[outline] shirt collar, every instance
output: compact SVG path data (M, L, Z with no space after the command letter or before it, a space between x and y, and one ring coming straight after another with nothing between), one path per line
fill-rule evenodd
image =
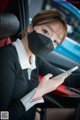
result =
M12 43L15 47L17 51L19 59L20 64L23 70L24 69L30 68L32 70L36 68L35 59L35 55L33 53L32 56L31 60L32 64L29 63L28 57L24 47L20 39L17 39L16 41Z

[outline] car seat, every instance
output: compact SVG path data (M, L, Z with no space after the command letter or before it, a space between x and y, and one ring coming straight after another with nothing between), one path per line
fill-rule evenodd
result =
M18 19L14 14L10 13L0 13L0 47L4 46L5 45L9 45L7 44L11 43L12 39L11 38L14 34L14 37L17 33L19 29L20 24Z

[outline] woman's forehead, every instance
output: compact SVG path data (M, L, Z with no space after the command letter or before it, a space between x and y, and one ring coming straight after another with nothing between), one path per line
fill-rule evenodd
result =
M56 22L54 23L45 25L52 29L52 31L57 32L59 32L63 30L63 24L61 24L60 22Z

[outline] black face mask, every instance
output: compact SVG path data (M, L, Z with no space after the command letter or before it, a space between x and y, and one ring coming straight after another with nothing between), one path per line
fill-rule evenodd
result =
M28 34L28 42L29 48L33 54L39 56L43 56L48 53L52 51L53 51L54 47L52 42L50 38L46 37L46 36L36 32L37 31L34 31Z

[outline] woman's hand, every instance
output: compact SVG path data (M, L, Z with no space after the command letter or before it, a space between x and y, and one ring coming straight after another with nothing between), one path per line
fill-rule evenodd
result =
M50 92L54 90L60 85L62 84L67 76L67 75L64 76L57 79L51 80L50 78L54 75L50 74L48 74L44 76L40 82L37 88L37 89L36 93L34 97L41 97L45 94Z

